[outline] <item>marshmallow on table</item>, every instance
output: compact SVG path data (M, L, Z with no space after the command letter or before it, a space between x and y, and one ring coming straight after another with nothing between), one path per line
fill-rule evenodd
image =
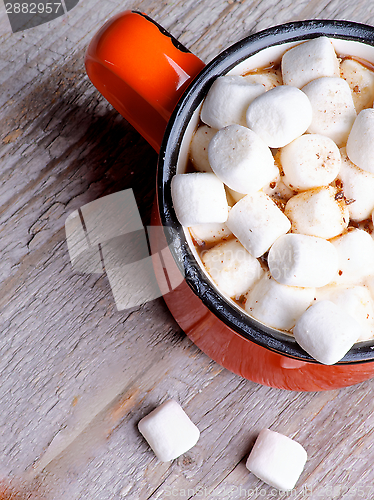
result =
M290 286L305 287L321 287L327 285L333 278L336 274L338 267L338 255L334 245L324 239L306 235L289 233L279 237L270 248L268 256L268 264L270 272L274 279L280 283Z
M345 204L344 199L335 199L339 189L330 186L311 189L300 193L289 199L285 208L285 214L292 223L292 232L329 239L341 234L348 225L349 221L349 215L348 208Z
M178 174L173 177L171 183L171 192L174 209L177 217L182 226L192 226L197 224L212 223L221 223L226 222L228 214L228 207L226 195L223 183L212 173L199 173Z
M303 447L297 442L286 436L268 429L262 429L248 458L246 464L246 468L264 482L282 491L288 491L294 488L304 468L307 458L307 453Z
M277 282L268 273L260 279L246 295L245 310L252 316L258 320L273 328L286 331L291 329L295 324L297 320L313 302L315 295L315 288L304 288L284 285Z
M374 241L370 235L365 231L360 229L354 229L342 235L331 240L337 251L338 255L338 270L332 281L338 284L357 284L366 277L374 273Z
M286 184L292 189L304 191L311 188L328 185L336 178L339 172L341 164L341 156L337 145L328 137L318 134L306 134L297 138L280 150L280 159L283 171L285 175L283 179Z
M199 244L206 243L212 243L217 242L228 237L232 234L225 223L209 223L205 224L201 224L189 227L190 232L192 236Z
M216 79L209 90L202 107L200 116L202 121L214 128L219 129L232 124L246 125L246 111L250 103L261 94L265 92L264 86L258 83L251 83L242 76L221 76Z
M248 127L258 134L269 147L275 148L282 147L289 143L305 132L308 128L312 120L312 107L308 98L302 91L294 87L282 85L274 88L259 96L249 105L246 116Z
M312 80L322 77L326 77L339 76L339 62L333 46L330 40L326 37L319 37L302 43L290 49L283 55L281 63L282 75L284 84L301 88Z
M274 161L271 151L258 135L246 127L238 125L231 125L218 131L210 142L208 150L210 164L216 176L230 188L240 193L250 194L257 191L277 176L278 170L274 163Z
M313 114L312 120L308 130L309 133L320 134L327 136L340 146L344 145L346 142L356 116L356 112L350 87L344 79L337 77L323 77L312 81L302 88L303 91L308 97L312 106Z
M328 300L323 300L312 305L299 319L294 327L293 332L295 339L302 348L314 358L318 361L327 365L331 365L339 361L349 350L360 337L363 332L362 326L342 308Z
M360 168L374 174L374 108L365 109L360 112L355 120L348 138L346 148L347 154L350 160Z
M208 146L210 141L217 132L217 130L209 127L205 125L198 128L194 134L191 141L190 150L190 158L196 170L202 172L212 172L208 157Z
M165 462L175 459L189 450L197 443L200 433L198 429L189 418L180 405L174 400L168 400L162 404L138 422L138 428L160 461Z
M277 86L282 85L282 78L280 70L268 69L264 70L260 70L262 71L251 74L245 75L244 77L247 82L260 84L264 87L265 91L267 91Z
M247 195L235 204L230 211L227 222L227 226L249 252L255 257L259 257L265 253L279 236L288 232L291 226L290 222L269 196L260 191L252 195Z
M341 167L337 178L341 181L341 188L347 201L350 219L357 221L361 221L369 218L374 207L374 174L373 174L361 169L352 163L347 156L345 148L341 148Z
M364 286L354 286L350 287L344 286L329 285L316 291L316 295L317 301L324 300L329 300L344 310L358 322L362 328L362 332L357 341L365 341L373 338L374 328L374 306L370 291Z
M202 253L202 260L210 276L217 285L218 289L229 296L238 298L248 290L260 277L263 273L261 265L257 259L253 257L249 253L240 243L236 238L216 245L212 248Z
M352 96L356 111L358 114L363 108L372 107L374 98L374 72L370 70L354 59L344 59L340 65L341 77L346 80L352 92Z

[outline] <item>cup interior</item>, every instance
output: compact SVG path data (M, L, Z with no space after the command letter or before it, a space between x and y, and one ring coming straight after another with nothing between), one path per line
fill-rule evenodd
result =
M184 172L187 166L189 146L192 136L198 125L201 105L208 90L216 77L227 74L240 75L252 70L277 63L287 49L305 40L321 36L327 36L331 39L338 55L349 55L368 61L374 65L374 27L346 21L310 20L277 26L250 36L240 41L220 54L207 65L185 92L176 107L166 130L159 157L157 188L158 188L158 201L162 225L173 230L165 232L174 258L189 285L207 307L227 325L241 335L257 344L283 355L314 363L318 363L299 346L291 335L267 326L250 316L231 299L223 295L217 288L207 273L195 248L188 230L179 224L172 205L170 183L174 174ZM374 360L374 340L357 343L353 347L339 363L352 363L370 361Z

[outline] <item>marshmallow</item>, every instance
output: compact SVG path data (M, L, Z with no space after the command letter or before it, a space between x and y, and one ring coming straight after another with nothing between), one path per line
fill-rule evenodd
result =
M341 284L357 284L366 277L374 273L374 242L370 235L365 231L360 229L354 229L341 236L330 240L335 247L338 253L338 270L333 280L334 283Z
M307 458L307 453L303 447L297 442L286 436L268 429L262 429L248 458L246 464L246 468L264 482L282 491L288 491L294 488L304 468Z
M198 429L192 422L179 404L174 400L168 400L162 404L138 422L138 428L160 461L165 462L175 459L189 450L197 443L200 433Z
M358 115L354 123L348 138L346 148L347 154L350 160L360 168L374 174L374 108L362 110Z
M217 285L218 289L230 297L234 297L238 298L248 290L260 277L263 273L261 265L257 259L251 256L247 250L243 247L237 239L217 244L212 248L202 253L202 260L210 276Z
M317 290L316 297L318 301L323 300L329 300L344 310L358 322L362 328L362 332L360 336L357 340L362 341L368 340L373 338L374 328L374 314L373 301L369 289L363 286L355 286L351 287L330 285Z
M190 232L192 237L198 242L198 244L219 242L219 241L228 237L232 234L225 223L210 223L206 224L201 224L189 227Z
M188 173L186 174L178 174L173 177L171 183L171 191L172 199L176 215L181 225L186 226L192 226L197 224L212 223L221 223L226 222L228 214L228 205L225 191L223 183L212 173Z
M268 256L268 264L270 272L274 279L280 283L290 286L305 287L321 287L327 285L336 274L338 266L338 255L334 245L324 239L300 234L294 234L290 233L279 237L271 247Z
M349 211L343 199L335 199L338 192L337 188L328 186L316 188L297 194L287 202L284 213L288 217L292 224L292 232L304 234L329 239L341 234L348 225L349 221Z
M298 320L293 330L295 339L303 349L318 361L327 365L331 365L339 361L349 350L360 337L363 334L361 325L342 308L328 300L323 300L312 305Z
M344 59L340 65L341 77L346 80L352 92L352 96L356 111L358 113L365 108L372 107L374 98L374 73L356 60L350 59Z
M333 141L327 137L317 134L306 134L299 137L283 148L281 149L280 156L281 164L285 175L283 181L292 189L301 191L320 186L326 186L332 182L337 176L340 170L341 160L339 149Z
M284 183L284 177L279 175L269 184L262 188L262 192L276 199L281 200L285 202L297 193Z
M312 108L309 99L302 91L297 88L283 85L274 88L259 96L249 105L246 116L248 127L260 136L269 147L275 148L282 147L289 143L305 132L308 128L312 120Z
M258 83L251 83L241 76L221 76L216 79L212 85L205 99L202 107L200 116L202 121L213 128L220 129L229 125L235 124L246 125L246 111L250 103L261 94L265 92L264 86Z
M267 273L264 277L259 280L248 293L246 297L245 310L256 319L271 327L281 330L290 330L295 324L297 320L313 302L315 294L315 288L305 288L282 285L276 281Z
M280 70L270 69L264 69L260 72L256 72L251 74L244 75L245 80L250 83L255 83L260 84L264 87L265 91L267 91L275 87L283 84Z
M328 77L339 76L339 63L333 46L330 40L326 37L319 37L300 44L290 49L283 55L281 64L282 74L284 84L301 88L311 81L324 76Z
M374 275L370 275L364 280L364 284L367 288L369 291L371 295L371 297L374 301Z
M337 77L323 77L312 81L302 88L303 91L308 97L312 106L313 114L312 121L308 129L309 133L321 134L326 136L333 140L337 145L341 146L345 144L356 116L356 112L350 88L348 84L344 79Z
M373 174L361 169L352 163L347 156L345 147L340 149L342 162L338 177L341 182L341 188L347 201L350 219L357 221L361 221L369 218L374 207L374 174Z
M283 181L284 177L282 177L278 174L272 181L264 186L261 191L269 196L278 200L287 201L297 193L288 187ZM232 206L245 196L245 194L232 190L226 187L229 197L233 200Z
M255 257L259 257L265 253L279 236L288 232L291 226L290 221L267 195L261 192L254 193L256 194L246 196L236 203L230 211L227 222L227 226L249 252Z
M210 142L208 150L210 164L217 177L230 188L238 192L247 194L256 192L277 176L278 170L274 163L274 161L271 151L262 140L259 136L247 128L239 125L231 125L218 131Z
M202 172L212 172L208 157L208 147L209 143L212 138L218 131L209 127L205 125L199 127L193 135L190 147L190 158L196 170Z

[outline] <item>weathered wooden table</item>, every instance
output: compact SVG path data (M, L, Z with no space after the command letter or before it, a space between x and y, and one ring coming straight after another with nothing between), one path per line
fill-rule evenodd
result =
M78 6L58 20L12 35L2 3L0 7L0 84L1 88L0 155L1 166L0 217L1 336L0 341L0 474L4 482L12 480L21 498L113 500L117 499L214 498L277 498L282 496L247 472L244 462L259 431L266 426L298 440L306 448L310 458L291 498L374 498L373 380L345 389L316 393L296 393L260 386L228 372L199 351L180 330L161 299L118 313L105 274L84 275L74 272L68 256L64 226L67 216L79 207L102 196L132 187L147 226L154 194L156 153L97 92L84 73L84 52L94 33L111 15L126 9L142 10L152 17L206 62L230 44L251 33L282 22L312 18L348 19L373 24L374 4L370 0L256 1L215 0L160 1L156 0L81 0ZM198 444L181 458L170 463L158 462L135 426L141 417L169 397L178 400L202 432Z

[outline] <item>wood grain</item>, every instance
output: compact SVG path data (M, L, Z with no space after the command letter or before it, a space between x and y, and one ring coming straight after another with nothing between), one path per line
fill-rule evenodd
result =
M373 380L347 389L322 393L295 393L263 387L240 378L217 365L195 347L179 329L161 299L131 310L117 312L106 276L75 274L69 261L63 223L71 212L96 198L128 188L134 189L144 225L148 225L154 193L156 153L99 95L85 75L83 60L87 43L105 20L121 10L134 9L146 12L206 62L239 38L264 28L292 20L312 18L348 19L373 24L374 4L368 0L355 2L319 0L311 1L227 0L113 1L83 0L65 17L22 33L12 34L0 3L0 226L1 332L0 383L1 473L5 480L12 479L19 494L29 498L83 500L193 498L275 498L272 490L246 471L244 462L259 431L266 426L295 438L307 448L309 460L292 498L357 498L361 487L366 498L372 498L373 470ZM165 465L157 461L135 426L142 417L170 396L178 400L202 432L198 444L181 458Z

